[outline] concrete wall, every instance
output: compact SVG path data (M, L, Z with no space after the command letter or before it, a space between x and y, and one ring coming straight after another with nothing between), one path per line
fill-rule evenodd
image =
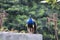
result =
M42 35L40 34L30 34L26 33L26 34L17 33L5 32L0 32L0 40L42 40Z

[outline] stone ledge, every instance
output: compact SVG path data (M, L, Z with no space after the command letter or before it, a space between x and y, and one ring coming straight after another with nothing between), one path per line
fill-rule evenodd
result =
M43 36L40 34L34 34L22 33L17 33L5 32L0 32L0 40L42 40Z

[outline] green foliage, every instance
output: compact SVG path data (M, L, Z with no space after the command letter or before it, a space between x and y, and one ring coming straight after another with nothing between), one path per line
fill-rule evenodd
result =
M59 3L56 2L59 0L46 0L48 4L50 4L53 10L55 7L56 9L60 9Z
M55 4L57 1L58 0L45 0L50 4Z

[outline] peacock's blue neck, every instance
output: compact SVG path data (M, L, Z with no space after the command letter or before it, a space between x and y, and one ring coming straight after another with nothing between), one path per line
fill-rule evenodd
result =
M34 22L32 18L29 18L27 22L27 24L34 24Z

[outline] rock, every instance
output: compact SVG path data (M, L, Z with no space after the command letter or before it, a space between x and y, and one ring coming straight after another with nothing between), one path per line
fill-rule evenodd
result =
M5 32L0 32L0 40L43 40L43 36L40 34L35 34L23 33L17 33Z

